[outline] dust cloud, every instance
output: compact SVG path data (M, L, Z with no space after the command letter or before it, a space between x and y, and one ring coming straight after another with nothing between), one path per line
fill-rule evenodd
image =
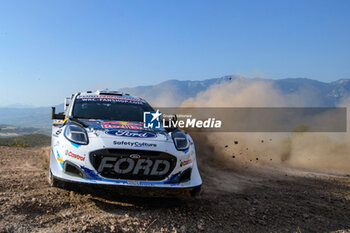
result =
M296 132L286 133L212 133L208 134L202 133L191 133L196 143L197 154L199 163L207 167L208 164L220 166L230 170L241 171L248 168L263 166L264 167L293 167L305 169L310 169L323 172L333 172L338 173L350 171L350 147L349 142L350 137L349 133L316 133L306 132L302 129L296 129ZM317 100L313 101L313 97L305 99L305 95L308 91L305 88L292 94L283 94L274 86L272 82L261 80L238 79L231 81L227 81L212 86L205 91L200 93L194 98L190 98L184 101L181 105L183 107L300 107L317 106ZM342 102L341 106L350 106L350 98ZM239 119L234 120L239 124Z

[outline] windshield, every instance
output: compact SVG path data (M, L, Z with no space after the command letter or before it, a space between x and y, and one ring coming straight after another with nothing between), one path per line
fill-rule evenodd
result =
M130 97L112 96L92 96L90 97L77 97L73 109L73 117L77 118L96 119L106 120L125 121L133 121L142 122L144 112L153 111L152 107L146 102L140 99Z

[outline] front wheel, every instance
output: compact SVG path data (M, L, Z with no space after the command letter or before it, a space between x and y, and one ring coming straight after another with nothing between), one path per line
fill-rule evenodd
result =
M61 187L61 185L58 179L55 178L52 174L51 170L49 170L48 176L48 180L50 187Z

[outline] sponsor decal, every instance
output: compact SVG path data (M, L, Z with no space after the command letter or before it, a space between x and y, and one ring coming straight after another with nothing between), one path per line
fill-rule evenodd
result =
M221 128L222 124L222 120L217 120L214 118L209 118L205 120L198 119L194 118L193 119L191 115L185 115L183 116L187 118L185 119L177 119L177 116L173 115L163 115L163 121L161 121L161 117L162 113L160 113L158 109L156 112L144 112L144 128L158 129L162 126L161 125L165 128ZM170 120L166 120L165 118L166 117Z
M185 166L192 163L192 159L188 159L190 160L180 161L180 166L182 166L180 167Z
M104 129L124 129L143 130L151 131L153 130L148 128L146 129L144 128L142 122L136 122L118 121L106 121L91 119L88 120L89 124L90 122L92 123L92 127L98 127Z
M101 128L106 129L130 129L143 130L146 128L144 128L142 123L129 122L117 121L107 121L105 122L101 122ZM148 130L152 130L150 129L145 129Z
M115 124L119 125L117 124L124 125L131 125L142 126L142 123L135 122L119 121L104 121L101 123L108 124Z
M157 147L157 144L144 142L138 142L122 141L113 141L114 146L115 145L122 146L141 147L146 147L153 148Z
M61 134L62 130L63 129L60 129L56 131L55 134L57 136L59 136Z
M83 156L81 156L70 151L66 150L65 152L65 156L66 155L73 158L83 161L85 160L85 157Z
M137 175L141 174L146 175L164 175L169 171L170 167L170 162L166 160L161 160L161 159L153 161L149 159L143 159L121 158L119 159L115 157L104 157L101 162L99 166L98 171L100 174L105 169L113 169L115 173L122 174L130 174Z
M81 96L76 99L76 101L80 102L117 102L122 103L141 104L145 104L145 102L144 100L131 97L114 96L106 95L98 95L100 96L94 95L87 95L85 96Z
M156 134L152 132L135 131L125 130L110 130L105 132L107 133L105 134L109 134L115 136L127 137L146 138L151 138L156 137Z

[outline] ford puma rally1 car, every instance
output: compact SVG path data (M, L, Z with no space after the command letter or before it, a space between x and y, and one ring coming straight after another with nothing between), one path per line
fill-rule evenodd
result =
M142 193L155 192L160 195L169 195L193 196L199 193L202 182L197 166L195 149L193 141L189 134L174 128L165 128L161 125L158 129L146 128L144 124L144 114L155 112L145 100L116 91L100 90L102 91L78 93L65 100L65 109L63 113L56 114L54 107L52 113L53 120L49 176L49 182L51 186L63 186L60 184L73 183L103 185L118 190L142 190Z

